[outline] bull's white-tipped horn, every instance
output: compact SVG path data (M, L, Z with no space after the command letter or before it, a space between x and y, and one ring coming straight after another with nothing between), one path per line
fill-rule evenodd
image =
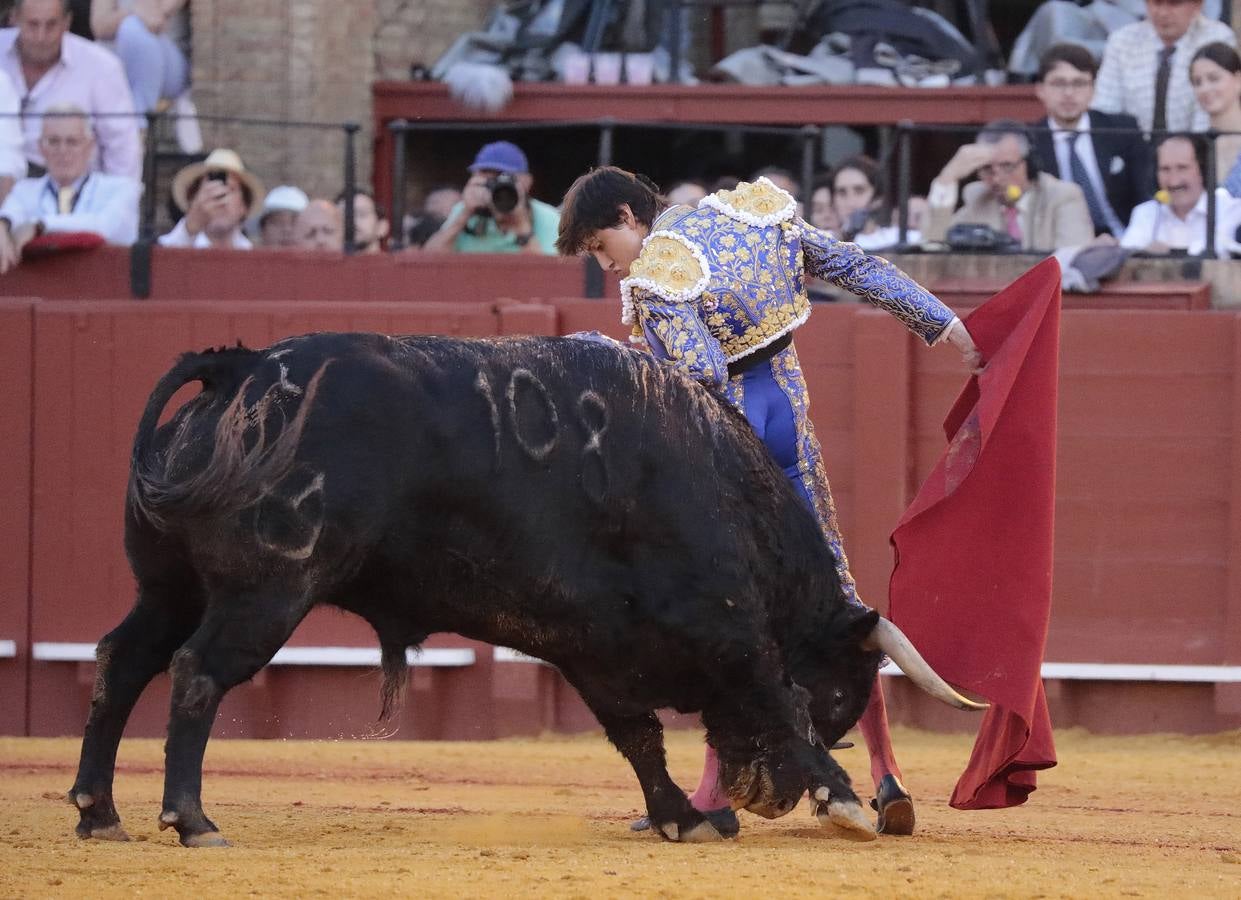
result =
M971 710L983 710L989 708L989 704L974 701L960 694L939 676L918 652L901 630L886 618L880 617L875 627L863 643L864 649L882 651L919 687L938 700L960 709Z

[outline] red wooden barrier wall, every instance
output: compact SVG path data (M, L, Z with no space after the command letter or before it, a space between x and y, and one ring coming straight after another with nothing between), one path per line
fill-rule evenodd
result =
M306 302L0 300L0 454L6 473L0 487L0 640L15 640L19 657L0 661L0 733L24 733L28 708L32 734L76 733L84 719L93 665L30 661L28 641L93 642L120 620L131 601L132 582L121 548L121 512L132 429L151 385L181 351L243 340L258 347L286 335L319 329L457 334L558 333L596 329L623 338L616 303L574 299L520 303L327 301L327 293ZM1241 317L1234 313L1067 311L1063 317L1056 582L1049 661L1241 665ZM889 317L860 306L821 306L798 334L797 344L814 399L812 412L824 449L850 554L865 599L883 608L891 560L886 536L943 445L939 422L964 380L957 356L950 348L925 349ZM493 662L490 649L446 635L437 644L475 649L477 664L467 669L418 669L399 726L399 736L476 737L590 725L579 704L553 672L524 663ZM373 672L274 666L228 699L218 727L219 734L336 736L367 733L377 710L378 677ZM1241 725L1241 702L1233 685L1069 682L1049 684L1054 720L1119 730L1170 729L1194 731ZM339 614L316 614L296 633L294 646L375 646L364 623ZM915 696L893 678L897 717L928 726L972 725ZM166 688L145 696L129 734L160 734L165 717Z
M584 292L584 261L545 256L464 257L456 254L407 253L354 256L268 249L225 254L155 247L151 258L151 300L329 301L334 302L371 301L489 302L505 297L581 296ZM0 296L82 300L131 299L130 252L127 248L105 247L71 256L29 260L0 279ZM618 296L614 278L609 287L612 296Z

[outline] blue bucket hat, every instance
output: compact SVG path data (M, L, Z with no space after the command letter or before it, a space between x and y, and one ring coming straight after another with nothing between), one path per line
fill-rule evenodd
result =
M470 172L476 172L480 170L489 170L515 174L520 174L529 172L527 157L517 145L507 141L497 141L486 145L479 151L473 163L468 167Z

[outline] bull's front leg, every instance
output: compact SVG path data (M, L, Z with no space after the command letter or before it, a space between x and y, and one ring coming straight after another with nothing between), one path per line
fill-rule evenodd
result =
M804 692L789 690L781 685L755 685L744 699L735 696L728 706L703 711L710 741L720 754L723 783L735 805L767 818L781 817L794 809L802 795L809 792L819 823L836 825L853 837L871 841L877 836L852 788L848 774L835 762L814 733L805 707Z
M667 770L662 725L653 712L635 715L621 714L602 705L602 709L587 698L587 702L604 728L609 739L631 764L642 788L652 828L668 840L688 843L718 841L724 839L719 831L707 821L702 813L692 807L684 792L671 778Z

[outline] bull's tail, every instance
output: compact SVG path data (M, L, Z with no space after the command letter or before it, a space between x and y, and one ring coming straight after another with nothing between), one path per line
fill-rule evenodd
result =
M128 499L133 509L157 527L166 530L171 515L222 515L242 509L258 501L263 493L290 471L306 420L322 376L331 360L320 366L303 393L296 415L283 423L274 436L268 434L269 421L284 386L274 382L250 405L245 398L254 379L252 371L257 352L239 348L184 355L155 387L140 421L132 454ZM203 392L228 403L216 420L210 458L202 468L179 479L175 474L178 457L189 447L194 435L195 413L183 416L165 448L157 453L153 446L160 413L178 389L194 380L203 383ZM209 402L197 415L219 405Z
M408 676L405 644L381 641L381 666L383 677L381 689L381 709L379 721L387 721L399 711Z

